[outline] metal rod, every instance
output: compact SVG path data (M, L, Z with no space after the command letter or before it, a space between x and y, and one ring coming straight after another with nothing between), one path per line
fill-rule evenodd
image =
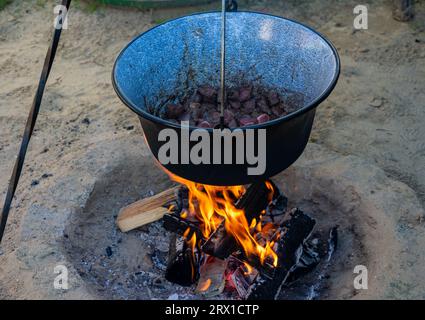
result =
M22 170L28 146L30 141L40 108L44 91L56 53L62 31L62 27L59 28L55 28L49 49L48 50L46 55L37 90L28 116L21 144L18 155L16 159L7 191L6 197L4 201L4 205L0 217L0 244L3 237L11 206ZM61 3L68 11L71 1L71 0L62 0ZM59 24L62 26L64 17L60 17Z
M226 6L227 0L222 0L221 29L221 70L220 68L221 73L220 94L221 101L220 120L220 126L222 130L224 127L224 116L225 94L225 55L226 45L225 41L226 31Z

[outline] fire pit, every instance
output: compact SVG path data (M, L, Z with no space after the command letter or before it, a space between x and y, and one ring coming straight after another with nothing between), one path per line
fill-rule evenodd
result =
M337 237L336 226L331 229L327 240L317 238L308 243L316 221L297 207L287 208L288 199L270 178L288 167L301 155L307 143L313 122L316 108L333 90L339 74L339 59L335 49L330 42L313 30L296 22L273 16L249 12L233 12L225 15L224 10L221 19L218 13L198 14L177 19L154 28L135 39L121 52L114 67L113 80L115 90L124 103L139 116L149 148L171 179L181 184L181 188L173 188L122 209L117 220L122 231L127 231L161 219L165 229L174 233L169 243L165 278L169 281L184 286L196 285L195 293L209 297L221 295L243 299L276 299L284 286L314 268L325 255L331 256L336 247ZM173 122L169 118L179 106L175 101L196 92L198 86L211 88L219 83L219 64L218 33L229 45L221 44L222 74L221 108L228 102L223 87L237 87L247 84L274 92L274 96L290 101L292 96L294 111L271 120L238 128L224 129L224 117L222 113L220 132L228 131L237 141L236 145L224 147L223 152L231 151L230 156L222 154L222 146L216 144L217 129L206 128L207 141L214 141L202 153L214 155L213 160L203 158L195 163L189 163L189 151L199 142L191 138L196 128ZM254 175L247 162L233 161L245 152L238 147L246 144L245 150L263 155L262 170ZM167 144L182 145L173 156L174 160L163 161L166 152L162 151ZM216 103L215 95L202 94L209 104ZM177 137L176 141L164 139L165 133L172 131ZM248 141L238 139L249 135L258 138ZM256 99L248 98L255 107ZM163 117L165 104L168 117ZM245 96L240 88L238 97ZM224 64L224 49L228 58ZM323 249L324 240L328 248Z
M386 211L406 195L390 182L382 172L372 167L368 169L368 176L360 175L366 163L351 157L342 157L312 144L302 159L284 173L272 179L276 185L289 199L287 207L291 209L297 207L317 222L306 246L315 246L320 258L316 267L306 274L300 269L295 282L289 279L280 292L278 299L336 298L350 298L357 294L353 289L353 268L358 264L367 265L370 272L383 274L384 265L391 263L394 267L396 261L388 260L394 251L382 253L383 244L391 243L391 248L397 247L397 238L380 222L386 215ZM148 198L170 188L172 184L168 176L155 166L148 156L138 157L134 154L131 158L126 158L98 181L81 212L74 214L65 231L64 246L68 256L87 287L100 297L134 299L194 299L205 298L205 293L195 291L199 282L187 287L174 284L165 278L170 254L170 243L175 234L164 229L164 221L160 220L126 233L117 230L116 221L119 209L141 198ZM361 293L374 297L379 296L381 291L389 285L390 278L381 278L372 281L369 291ZM338 224L338 248L328 261L328 242L330 231ZM307 261L305 256L297 262L299 267ZM378 191L373 194L370 190L381 190L385 184L385 195ZM225 292L215 298L230 298ZM209 269L210 275L216 274L215 270ZM383 263L382 254L386 257ZM138 166L143 170L135 170Z

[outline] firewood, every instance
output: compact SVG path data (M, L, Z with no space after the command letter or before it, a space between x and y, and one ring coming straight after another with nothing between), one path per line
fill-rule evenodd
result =
M184 234L188 228L193 232L195 232L198 239L202 242L204 242L203 236L198 224L194 222L190 221L179 216L174 213L167 213L163 215L163 225L166 230L180 235Z
M140 200L129 205L121 209L118 215L116 222L119 228L122 232L126 232L161 219L168 210L167 205L176 199L176 194L180 186L175 186L151 197Z
M285 282L285 286L287 286L294 282L305 275L311 272L319 263L321 259L318 247L308 242L303 245L303 251L301 256L297 264L295 269L291 272Z
M264 182L259 182L251 185L240 199L236 202L235 206L239 209L243 209L249 225L254 218L258 219L262 211L265 210L269 202L269 195L270 191ZM202 250L206 253L221 259L225 259L239 248L237 242L232 235L228 234L225 228L225 224L223 221L202 247Z
M251 300L258 299L276 299L291 272L296 268L302 254L303 245L310 235L315 225L315 220L308 216L298 209L294 209L289 213L289 218L283 225L280 239L277 243L278 265L275 269L272 279L265 277L260 273L248 290L247 296L243 298Z
M222 293L224 289L225 285L225 277L224 275L227 264L226 261L209 256L204 260L206 260L200 269L200 278L197 285L196 292L201 294L207 297L213 297L218 295Z
M194 250L189 246L184 238L185 237L177 236L176 237L172 237L170 241L176 242L171 244L170 245L169 257L166 270L165 277L168 281L178 284L182 286L190 286L198 280L199 276L199 254L197 248Z
M328 244L327 257L327 261L330 261L332 256L337 248L338 244L338 228L339 226L338 225L330 229L329 233Z
M245 193L236 203L236 208L244 210L246 218L249 224L254 218L258 218L263 210L266 209L269 202L269 195L271 191L267 187L266 182L259 182L253 184L247 189Z

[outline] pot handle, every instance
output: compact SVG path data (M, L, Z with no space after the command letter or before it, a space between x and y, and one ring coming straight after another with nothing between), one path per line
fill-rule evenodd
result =
M238 8L238 5L236 0L228 0L227 2L226 11L231 12L236 12Z

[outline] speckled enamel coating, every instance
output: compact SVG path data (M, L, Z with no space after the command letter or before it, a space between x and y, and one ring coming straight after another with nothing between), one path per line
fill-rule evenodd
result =
M309 104L327 91L335 79L339 66L331 45L323 38L312 30L298 23L278 17L250 12L227 12L226 85L230 87L248 83L269 87L284 91L285 89L304 93L306 97L305 104ZM202 84L210 84L219 87L220 27L220 13L214 12L182 17L158 26L139 36L125 48L117 60L113 75L116 88L120 95L138 112L145 107L145 101L150 106L161 106L165 97L175 94L182 95Z
M240 86L248 83L273 89L284 95L296 91L304 95L304 106L292 113L265 123L246 126L240 130L266 130L266 149L262 157L265 162L265 172L260 175L248 175L247 171L250 165L246 162L242 164L219 164L208 162L194 165L181 162L173 164L162 164L166 170L176 175L195 182L212 185L242 185L269 178L284 170L297 160L306 147L312 128L316 108L330 93L334 87L338 78L340 69L337 52L330 43L314 31L298 23L278 17L252 12L228 13L227 34L226 67L227 87ZM129 44L118 57L113 72L113 82L115 90L124 103L139 115L145 139L156 160L160 149L165 142L157 140L162 129L175 128L179 139L183 138L179 125L157 116L163 112L167 101L179 100L181 96L190 94L201 85L208 84L219 87L220 29L220 13L204 13L179 18L154 28L141 35ZM208 129L211 142L213 138L213 129ZM189 149L198 142L191 141ZM211 143L210 154L214 151ZM195 126L188 129L195 130Z

